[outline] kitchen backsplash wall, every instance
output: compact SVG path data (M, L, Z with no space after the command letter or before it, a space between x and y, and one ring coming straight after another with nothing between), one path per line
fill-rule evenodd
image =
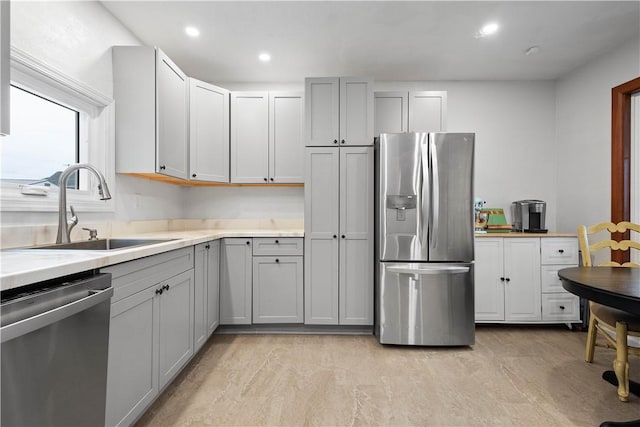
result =
M275 218L298 219L302 220L304 216L304 189L300 187L192 187L185 190L183 218L195 219L206 218L241 219Z

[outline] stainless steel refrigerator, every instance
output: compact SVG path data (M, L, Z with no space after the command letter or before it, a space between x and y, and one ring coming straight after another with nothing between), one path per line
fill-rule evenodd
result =
M397 134L381 134L376 143L376 334L382 344L442 346L474 345L475 332L474 313L474 276L473 272L474 244L473 181L475 135L471 133L401 133Z

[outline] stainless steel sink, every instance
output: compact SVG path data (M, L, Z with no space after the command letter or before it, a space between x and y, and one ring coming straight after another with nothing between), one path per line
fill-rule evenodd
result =
M42 249L77 250L92 250L105 251L139 246L143 246L166 242L176 239L126 239L115 238L111 239L104 239L79 241L68 243L53 244L37 246L28 249Z

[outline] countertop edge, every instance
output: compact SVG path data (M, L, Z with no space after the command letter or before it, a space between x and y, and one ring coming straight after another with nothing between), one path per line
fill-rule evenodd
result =
M2 259L0 265L0 290L4 291L50 279L101 268L142 258L211 241L227 238L295 237L299 238L304 237L304 231L300 229L267 230L263 229L226 229L222 230L199 230L140 233L117 237L129 238L174 239L166 242L145 246L141 246L109 251L57 250L18 248L5 249L0 252Z
M475 233L475 237L478 238L502 237L509 238L516 238L521 237L532 238L536 237L541 238L566 237L572 237L576 238L578 234L574 233L555 232L541 233L513 232L500 232L498 233Z

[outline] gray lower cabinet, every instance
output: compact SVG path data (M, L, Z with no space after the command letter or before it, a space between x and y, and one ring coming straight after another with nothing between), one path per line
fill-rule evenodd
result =
M252 238L226 238L222 240L220 259L220 325L252 324Z
M112 273L114 296L112 300L107 387L106 425L111 426L132 424L188 361L193 354L194 295L193 248L189 247L108 267L101 271Z
M194 339L195 353L199 350L209 337L215 330L219 324L219 265L220 245L220 241L213 241L204 243L195 246L194 269L195 276L194 289Z
M253 256L253 323L303 323L304 319L303 288L303 256Z
M164 388L190 359L194 352L193 337L194 311L194 300L193 296L194 286L193 270L189 270L161 283L163 291L157 298L159 306L159 385L160 389Z

